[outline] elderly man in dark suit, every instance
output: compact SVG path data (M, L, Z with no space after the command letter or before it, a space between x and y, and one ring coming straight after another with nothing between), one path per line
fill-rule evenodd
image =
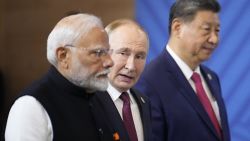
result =
M154 139L156 141L230 141L230 137L226 110L222 97L219 79L215 72L214 72L200 63L208 59L217 46L219 39L220 24L218 14L220 7L219 3L215 0L178 0L172 5L169 18L169 25L170 37L168 43L162 53L149 64L146 67L137 86L140 90L148 96L151 101L152 117L152 127Z
M111 69L109 76L109 83L110 83L106 92L96 95L103 104L106 109L107 115L111 118L111 123L122 141L150 141L151 137L150 110L149 102L148 99L133 88L139 77L144 68L145 63L148 50L148 39L147 35L143 29L135 22L131 20L125 19L121 19L113 22L108 25L105 29L108 33L109 37L110 48L112 51L111 57L114 62L114 65Z

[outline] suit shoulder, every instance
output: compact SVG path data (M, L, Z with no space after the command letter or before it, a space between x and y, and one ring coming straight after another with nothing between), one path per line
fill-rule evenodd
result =
M150 77L154 78L157 77L162 74L165 69L163 68L167 65L164 61L159 55L158 57L154 59L145 66L144 70L141 75L142 78L152 78Z
M163 63L164 65L165 63L163 61L162 55L161 54L155 58L148 63L145 68L145 69L150 70L154 70L161 67Z
M48 93L45 91L49 89L47 88L51 86L50 85L49 82L47 78L43 78L34 82L28 87L23 90L20 94L20 96L27 95L31 95L33 96L39 93L44 93L44 94Z

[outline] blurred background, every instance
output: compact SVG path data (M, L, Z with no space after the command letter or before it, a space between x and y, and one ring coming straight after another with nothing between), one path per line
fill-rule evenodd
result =
M150 49L148 62L161 52L164 48L168 38L168 12L170 6L175 0L84 0L23 0L0 0L0 128L2 134L5 126L5 121L7 117L9 109L18 93L33 81L39 79L47 70L49 66L46 57L46 41L49 33L57 22L70 11L80 11L97 15L102 19L105 25L114 20L120 18L133 18L139 22L145 29L148 33L150 38ZM223 94L228 112L229 122L231 130L232 141L250 141L250 83L250 30L250 22L249 18L250 12L250 1L246 0L219 0L223 9L220 14L221 22L221 42L211 59L205 64L217 72L221 80Z

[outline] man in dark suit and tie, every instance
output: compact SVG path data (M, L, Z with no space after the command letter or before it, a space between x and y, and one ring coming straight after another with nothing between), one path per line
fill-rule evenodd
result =
M114 62L114 65L111 69L111 71L108 76L109 78L109 85L107 91L98 94L97 97L103 103L103 107L105 107L107 114L111 119L111 123L119 135L121 141L150 141L151 132L150 111L150 107L148 99L133 88L132 88L137 81L140 75L144 68L147 54L148 50L148 39L147 35L143 29L135 22L131 20L125 19L121 19L113 22L108 25L105 29L109 36L110 48L112 51L111 57Z
M219 39L220 24L218 14L220 7L219 3L215 0L178 0L172 5L169 18L169 29L170 37L166 47L159 56L147 65L137 85L137 86L142 92L148 96L151 101L152 117L152 124L153 136L155 141L230 141L230 136L226 111L223 99L222 99L220 83L217 74L200 63L208 59L217 46Z

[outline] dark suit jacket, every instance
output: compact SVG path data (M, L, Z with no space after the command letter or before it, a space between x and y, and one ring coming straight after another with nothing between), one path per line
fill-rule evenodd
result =
M194 91L187 80L182 72L174 60L165 49L157 58L147 65L136 87L142 92L148 96L150 100L151 104L152 114L152 124L153 136L155 141L219 141L219 137L217 136L216 131L211 122L207 114L199 100ZM201 71L210 90L213 96L217 101L220 113L221 122L223 133L223 141L230 141L230 136L227 117L225 106L221 94L221 90L219 80L216 74L204 66L201 66Z
M105 113L107 113L107 117L109 117L113 130L117 131L120 137L121 141L130 141L129 138L128 134L124 125L121 117L113 101L108 93L109 92L99 92L94 96L101 101L105 110ZM144 95L140 94L139 92L134 89L131 89L131 92L138 105L142 121L144 136L144 141L151 141L151 127L150 108L150 104L148 98Z

